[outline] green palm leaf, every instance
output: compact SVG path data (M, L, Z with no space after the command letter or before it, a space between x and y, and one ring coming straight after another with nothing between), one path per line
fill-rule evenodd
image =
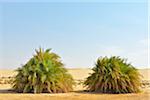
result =
M72 87L74 83L72 76L71 76L63 66L63 64L60 60L60 57L56 54L52 52L49 51L52 49L48 49L45 51L40 48L39 50L36 50L36 55L35 55L23 66L17 70L18 74L17 74L13 83L13 89L18 92L29 92L36 93L47 92L51 93L66 92L72 91L73 88Z
M140 75L137 69L136 69L130 64L126 63L127 60L126 59L122 59L119 57L114 56L109 58L107 57L100 57L97 61L94 68L93 69L92 68L93 72L89 77L88 76L84 83L85 87L90 91L108 93L132 93L139 92L140 84Z

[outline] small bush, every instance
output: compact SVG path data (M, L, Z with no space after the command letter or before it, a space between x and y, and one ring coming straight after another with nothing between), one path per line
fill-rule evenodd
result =
M72 76L71 76L63 66L63 64L60 60L60 58L57 54L50 52L50 49L48 49L45 51L40 48L38 52L38 50L36 50L36 55L33 56L25 65L20 68L17 69L18 74L16 76L14 81L13 82L13 89L18 92L29 93L27 92L36 93L46 92L53 93L62 93L70 91L72 91L72 86L74 83Z
M139 92L140 88L139 90L141 84L140 83L140 76L141 76L136 68L135 68L130 64L127 63L125 59L121 59L120 57L116 57L115 56L108 58L109 57L99 58L97 61L94 68L91 70L93 70L93 74L92 72L89 77L85 80L84 85L87 87L88 91L94 92L111 93L134 93Z

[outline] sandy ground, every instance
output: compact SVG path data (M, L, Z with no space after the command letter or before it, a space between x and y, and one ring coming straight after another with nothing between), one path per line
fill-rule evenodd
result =
M91 93L83 92L84 89L82 85L77 85L75 88L74 86L74 91L73 91L69 93L50 94L30 94L14 93L8 90L11 89L11 85L9 84L0 84L0 100L150 100L150 88L144 88L142 92L137 94L109 94ZM69 73L71 73L73 77L76 81L83 81L88 75L88 74L92 72L90 69L69 69ZM8 77L13 76L16 74L14 71L10 70L0 70L0 78L4 77ZM143 77L142 80L150 81L150 69L141 69L143 70L139 70Z

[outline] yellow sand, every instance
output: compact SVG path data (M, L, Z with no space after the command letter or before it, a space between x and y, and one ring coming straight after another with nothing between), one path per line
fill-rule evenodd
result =
M6 89L10 89L11 88L10 84L0 84L0 100L150 100L150 90L149 88L145 88L142 93L136 94L100 94L88 93L81 91L84 89L82 85L77 85L79 86L74 87L74 91L69 93L50 94L28 94L16 93L12 93ZM77 80L83 80L89 75L87 74L93 72L89 69L69 69L69 73L71 73L74 79ZM13 76L17 73L11 70L0 70L0 77L6 77ZM143 69L138 71L143 75L143 80L150 80L150 78L148 74L150 73L150 69Z

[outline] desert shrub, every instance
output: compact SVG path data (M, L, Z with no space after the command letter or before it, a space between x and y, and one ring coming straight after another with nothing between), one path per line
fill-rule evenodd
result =
M39 93L43 92L56 93L62 93L70 91L72 91L73 88L72 87L74 83L72 76L71 76L63 66L63 64L60 60L60 57L56 54L50 51L50 49L48 49L45 51L40 48L39 50L36 50L36 55L35 55L24 65L22 67L17 69L18 74L16 75L14 80L13 83L13 89L18 92L29 93Z
M114 56L109 58L107 57L100 57L97 61L94 68L91 70L93 70L93 74L92 72L89 77L88 76L84 83L84 84L88 91L93 92L111 93L135 93L140 91L140 78L141 76L136 68L135 68L130 64L128 64L126 60L119 57Z

